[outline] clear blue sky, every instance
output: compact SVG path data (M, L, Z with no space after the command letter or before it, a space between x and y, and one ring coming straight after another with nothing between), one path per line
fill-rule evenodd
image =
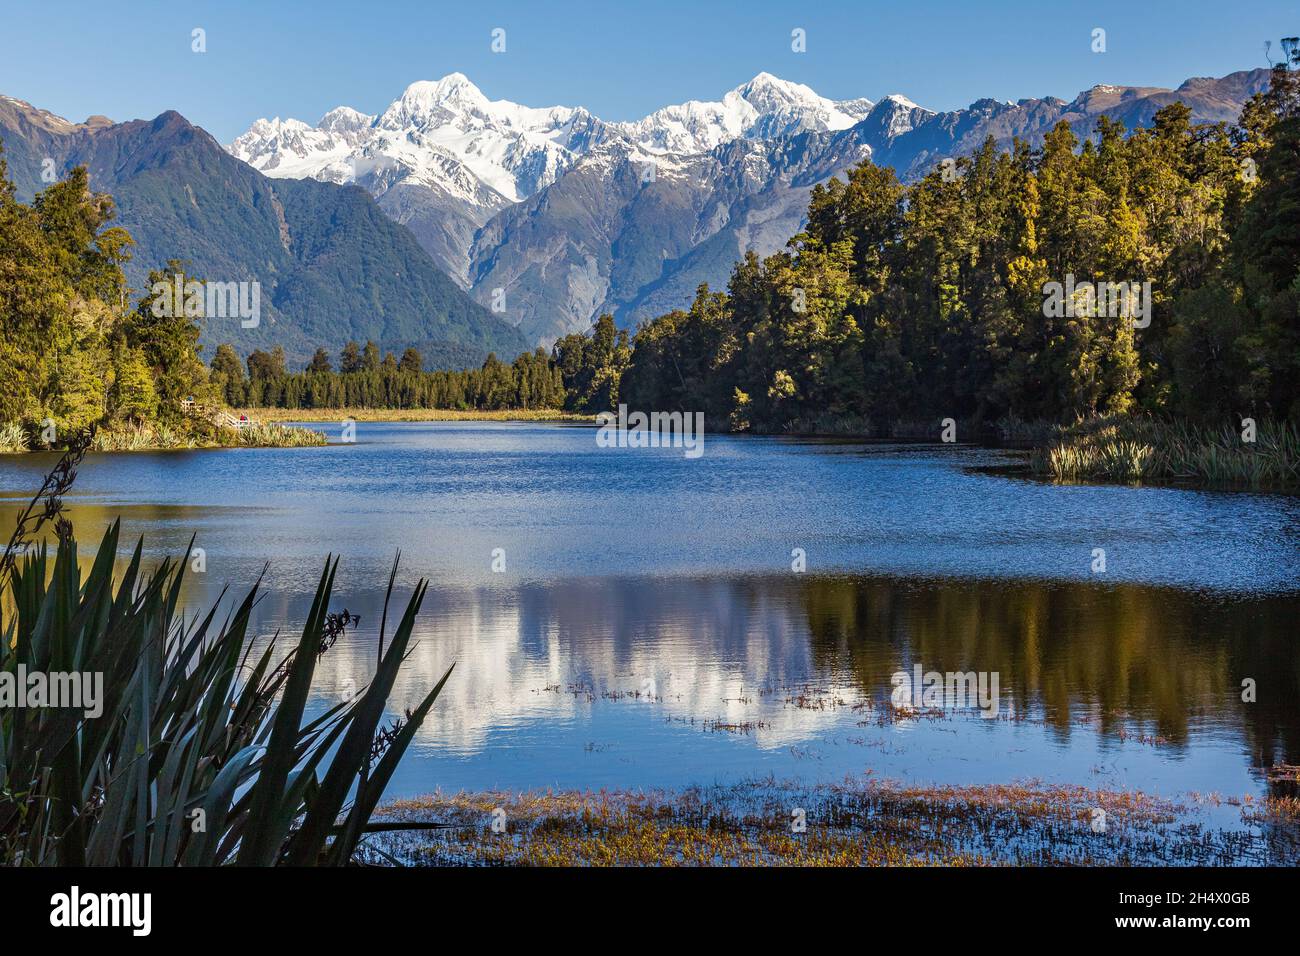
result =
M1050 94L1067 98L1096 83L1173 86L1187 77L1265 66L1263 41L1300 33L1300 4L1278 0L1140 0L1077 2L1012 0L767 2L493 2L281 0L203 2L0 0L0 91L78 121L98 112L114 119L149 118L173 108L226 143L258 116L292 116L312 122L337 104L377 113L412 81L463 71L489 96L536 106L581 105L610 120L636 118L660 106L690 99L713 99L763 70L810 85L823 95L838 99L900 92L931 109L959 108L984 95L1009 100ZM792 53L789 34L797 26L807 31L807 53ZM491 53L490 33L495 26L506 29L506 53ZM1107 30L1107 52L1095 55L1090 48L1093 27ZM207 53L191 53L191 29L206 29Z

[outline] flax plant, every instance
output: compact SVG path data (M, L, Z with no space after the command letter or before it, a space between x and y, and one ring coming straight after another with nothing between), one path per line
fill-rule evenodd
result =
M385 634L397 565L389 579L375 677L360 695L309 719L305 715L316 662L356 617L329 611L338 559L327 559L304 627L286 652L277 637L254 654L248 630L260 580L221 623L215 606L190 618L180 611L185 562L164 561L152 574L142 568L142 542L118 575L119 525L109 527L85 573L61 501L90 438L67 454L22 516L0 564L0 672L103 673L102 714L89 718L83 709L17 706L0 709L0 862L21 866L342 865L352 862L387 783L451 674L450 669L400 721L385 723L386 702L405 657L428 584L421 579L391 635ZM56 522L57 544L29 544L46 519Z

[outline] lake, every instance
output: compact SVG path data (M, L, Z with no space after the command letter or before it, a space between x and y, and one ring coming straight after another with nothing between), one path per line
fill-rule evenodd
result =
M312 706L318 710L363 685L372 669L384 586L398 549L400 602L420 576L431 580L413 654L394 691L394 713L414 704L453 661L457 669L390 788L390 797L466 789L674 787L768 777L837 782L852 776L955 785L1038 780L1161 794L1262 795L1269 766L1300 763L1300 499L1291 496L1037 483L999 473L1011 454L986 448L708 435L698 460L677 449L599 449L593 427L544 423L362 423L353 442L324 448L222 450L89 456L68 502L82 542L120 514L125 549L143 534L149 556L183 555L193 533L207 567L191 576L186 601L194 606L246 589L265 568L265 596L255 616L259 636L300 628L327 553L342 555L334 605L361 614L361 623L322 658ZM975 671L998 675L997 714L948 705L887 717L896 672ZM8 502L34 490L54 456L0 457L0 488ZM1243 701L1243 681L1254 681L1255 701Z

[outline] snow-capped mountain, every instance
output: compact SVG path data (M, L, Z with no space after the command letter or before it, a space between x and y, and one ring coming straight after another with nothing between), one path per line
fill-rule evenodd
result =
M660 109L639 121L613 124L613 128L631 143L655 152L682 154L701 153L735 139L771 139L805 130L836 131L851 127L872 107L871 101L863 99L848 101L843 104L821 97L809 87L780 79L767 73L761 73L749 82L727 93L720 102L693 101Z
M396 352L415 344L431 364L481 363L490 351L511 356L532 345L515 324L477 303L438 267L410 232L384 213L366 192L309 179L271 179L229 154L213 137L172 110L152 119L115 123L99 115L77 124L24 102L0 95L0 133L7 169L19 200L29 202L48 186L49 165L60 182L78 165L86 169L91 189L113 195L116 224L130 231L133 255L124 268L133 296L149 286L150 270L181 254L196 274L221 281L257 280L262 289L260 322L249 327L217 317L199 321L207 356L220 342L232 344L240 354L281 346L294 367L306 362L318 346L371 339ZM331 118L336 128L356 125L355 118L342 113Z
M277 178L315 178L334 182L344 181L350 173L348 157L369 138L369 127L374 118L345 107L340 107L327 114L316 128L296 119L259 119L228 148L232 154L268 175ZM338 129L337 118L341 115L356 117L357 125L353 128Z
M806 131L831 132L847 129L868 115L874 104L868 99L833 102L803 85L762 73L713 102L696 101L665 107L638 121L607 123L581 107L532 108L486 97L464 74L452 73L439 80L414 82L379 115L369 115L345 106L330 111L314 126L297 119L259 119L227 149L269 177L314 179L363 185L394 219L410 227L438 264L466 289L472 284L470 248L477 232L492 216L552 185L594 148L619 143L635 151L643 162L666 168L676 159L702 154L737 139L769 140Z
M272 177L313 178L337 182L361 181L374 176L387 187L408 174L459 199L491 205L516 202L555 180L601 133L604 124L582 108L559 107L535 109L504 101L491 101L461 73L452 73L440 80L414 82L378 116L370 116L344 106L331 111L314 127L295 119L258 120L228 147L232 154ZM483 196L483 189L497 196L499 201ZM396 168L400 175L383 175Z
M1147 125L1159 107L1180 100L1191 108L1193 122L1231 121L1251 94L1267 85L1267 70L1256 70L1219 78L1190 79L1177 89L1098 86L1069 101L1053 97L1006 102L981 98L962 110L932 113L899 94L836 101L822 97L809 87L762 73L714 101L695 101L664 107L636 121L607 122L580 107L533 108L489 99L461 73L413 84L376 116L339 106L313 126L294 119L258 120L227 149L270 177L314 179L362 185L392 219L407 226L438 265L481 304L506 301L506 318L532 341L546 343L610 310L625 325L683 303L700 282L724 285L732 263L748 249L764 256L778 250L801 225L810 187L866 158L894 168L905 181L923 176L946 157L969 154L990 136L1004 149L1017 137L1034 145L1058 122L1068 122L1079 136L1089 135L1102 114L1132 127Z
M490 101L466 76L454 72L439 80L414 82L377 117L344 106L330 111L314 127L297 119L259 119L227 148L232 154L272 177L361 182L377 194L408 176L451 197L494 208L519 201L550 185L592 147L618 139L654 154L698 154L737 138L769 139L803 130L836 131L851 127L871 110L871 100L859 99L840 103L818 96L811 88L763 73L714 102L695 101L663 108L636 122L606 123L580 107L531 108L504 100Z

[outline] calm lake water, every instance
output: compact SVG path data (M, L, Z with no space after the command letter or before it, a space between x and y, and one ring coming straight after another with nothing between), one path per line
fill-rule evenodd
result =
M1263 794L1267 767L1300 760L1300 498L1151 488L1050 486L982 471L1009 462L1006 453L976 448L707 436L703 458L687 460L680 449L600 449L589 427L487 423L359 424L355 443L316 449L206 451L88 457L77 484L71 512L83 539L121 514L126 546L143 533L149 555L182 554L192 533L206 553L206 572L191 576L190 603L209 602L226 584L239 593L267 566L258 633L300 628L327 553L342 554L335 606L361 613L361 624L322 658L313 706L320 708L364 684L371 672L384 585L398 548L402 602L418 577L431 578L414 653L394 692L395 711L414 704L452 662L457 668L389 792L402 797L436 789L666 787L768 776L838 782L849 776L960 784L1037 780L1158 793ZM880 720L894 672L996 671L1001 691L997 718L964 708L901 722ZM36 488L51 456L0 457L0 492L9 500ZM1241 701L1245 679L1256 681L1256 703ZM794 548L806 554L806 573L791 571ZM1098 548L1105 551L1105 573L1092 571ZM495 548L506 570L492 570Z

